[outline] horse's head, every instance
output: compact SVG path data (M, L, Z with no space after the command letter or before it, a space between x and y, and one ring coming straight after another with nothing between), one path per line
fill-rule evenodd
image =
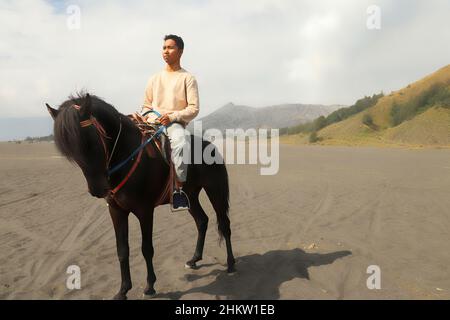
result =
M93 113L93 104L90 96L87 93L85 96L68 100L62 104L58 109L54 109L46 104L48 110L54 121L54 133L55 143L58 149L69 161L74 162L80 167L86 179L88 185L88 189L91 195L100 198L106 197L110 190L107 171L107 150L108 138L105 131L102 126L96 119Z

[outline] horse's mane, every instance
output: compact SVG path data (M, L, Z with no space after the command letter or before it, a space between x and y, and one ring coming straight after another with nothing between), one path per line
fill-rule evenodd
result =
M54 135L56 147L70 162L77 162L82 165L86 165L83 161L82 154L89 150L88 139L86 139L86 135L81 135L80 116L79 111L71 106L75 104L81 106L85 105L87 92L79 92L74 95L70 95L67 100L60 105L58 115L55 120L54 125ZM100 98L94 95L90 95L91 103L91 111L94 116L105 119L109 116L118 117L119 113L113 106L107 103Z

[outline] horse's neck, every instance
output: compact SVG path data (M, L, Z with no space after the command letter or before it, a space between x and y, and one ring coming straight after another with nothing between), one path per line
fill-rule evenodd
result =
M169 173L168 167L159 151L155 148L153 144L149 143L148 146L154 149L157 159L147 155L146 150L142 150L141 161L133 175L137 175L141 177L140 182L133 182L142 186L146 184L145 190L153 190L152 193L158 194L166 181ZM143 142L143 136L140 130L126 115L120 114L122 126L120 135L113 155L110 162L109 169L110 169L126 160ZM126 164L110 177L110 181L113 186L117 186L127 175L137 160L137 155L130 160ZM111 153L119 131L119 126L115 127L112 124L106 133L111 137L109 144L109 152ZM109 119L108 123L116 123ZM148 179L149 173L153 179ZM117 124L120 120L116 119Z
M110 162L110 167L112 167L125 159L141 145L142 141L142 133L140 130L129 117L120 113L114 116L104 110L100 110L103 112L96 112L95 116L105 128L107 135L112 139L109 139L109 153L111 154L117 139L117 144L116 146ZM155 149L156 156L159 156L161 161L164 161L161 154L154 147L154 145L150 143L148 146ZM117 138L120 132L119 138Z
M141 136L139 130L129 121L125 115L119 113L113 114L107 110L97 109L93 114L93 115L104 129L108 138L106 142L107 143L108 153L113 155L109 164L113 165L124 159L124 155L129 155L134 149L138 147L141 140ZM114 154L112 153L115 145Z
M142 135L137 127L124 115L120 113L120 124L118 128L116 128L116 132L112 133L112 141L114 145L120 130L120 135L118 139L116 148L123 157L123 154L130 154L137 148L138 148L142 140Z

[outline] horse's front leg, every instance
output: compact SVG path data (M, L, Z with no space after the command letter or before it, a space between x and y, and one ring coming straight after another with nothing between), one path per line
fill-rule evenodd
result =
M147 210L137 215L139 220L141 229L142 237L142 251L144 258L146 262L147 270L147 285L144 291L144 295L150 297L156 294L154 287L156 280L156 276L154 272L153 264L152 260L154 255L154 250L152 242L153 218L153 209L145 208Z
M116 242L118 258L120 263L121 277L121 286L119 291L114 297L114 299L121 300L127 299L127 293L132 287L130 272L129 261L128 229L128 220L129 212L121 209L114 205L109 205L109 210L112 220L114 227L116 238Z

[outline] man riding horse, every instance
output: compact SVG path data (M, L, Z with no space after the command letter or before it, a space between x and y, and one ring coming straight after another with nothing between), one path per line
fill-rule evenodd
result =
M178 188L175 207L180 208L188 207L197 227L197 239L194 255L184 265L189 268L197 268L197 263L203 259L203 252L209 218L201 206L199 199L200 192L204 190L216 214L219 239L225 239L227 255L227 273L235 272L235 262L231 241L231 229L229 215L229 186L227 170L224 161L208 163L202 159L199 164L192 160L194 155L181 146L189 143L194 151L198 146L201 151L218 152L211 144L200 137L185 134L184 126L198 114L198 95L196 80L179 66L179 62L183 47L182 39L174 36L167 36L164 45L163 56L167 64L166 70L152 77L146 91L145 112L156 113L158 122L162 124L152 136L148 137L132 119L132 115L126 116L117 111L113 106L100 98L86 93L70 97L56 109L46 104L47 109L54 120L54 134L56 147L67 159L77 163L86 179L89 193L93 196L106 199L114 228L121 275L120 288L114 299L127 299L127 293L132 287L129 258L128 223L129 214L133 213L139 221L142 235L142 251L147 267L147 284L144 290L144 296L154 296L156 292L155 288L156 276L153 264L154 248L152 243L154 210L158 205L169 203L167 197L161 198L165 193L171 170L156 144L149 143L166 127L173 149L172 156L178 175ZM188 161L184 161L182 153L187 154ZM188 166L190 172L186 176Z
M171 149L171 157L176 173L176 188L173 194L173 210L178 210L189 209L189 201L186 195L182 190L183 183L186 181L188 163L183 158L183 154L187 156L190 152L189 139L189 134L185 129L186 125L198 115L199 109L199 99L197 82L193 75L188 72L180 66L180 61L184 48L184 43L181 37L174 35L166 35L164 41L162 55L166 65L165 69L150 77L145 92L145 96L142 111L143 114L148 114L146 118L148 122L157 122L167 127L167 134L169 137Z

